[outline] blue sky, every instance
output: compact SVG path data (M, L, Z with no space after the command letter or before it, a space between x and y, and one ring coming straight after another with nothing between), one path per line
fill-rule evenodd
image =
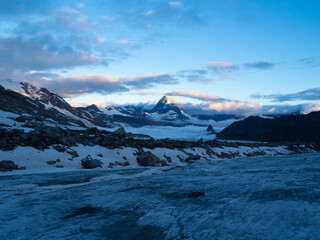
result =
M140 1L135 0L55 1L0 0L0 73L2 78L8 78L19 81L29 81L61 94L72 104L87 104L95 102L102 105L113 103L120 104L157 101L163 94L172 95L184 108L199 108L209 112L218 112L250 115L265 112L274 113L301 110L305 111L320 110L320 47L320 2L312 0L305 1L299 0L187 0L175 1L153 0Z

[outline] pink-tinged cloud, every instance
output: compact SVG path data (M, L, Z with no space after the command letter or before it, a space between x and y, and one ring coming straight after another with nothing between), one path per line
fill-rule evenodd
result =
M208 61L207 66L210 68L214 70L238 70L239 68L239 66L229 62L209 62Z
M193 91L174 91L172 92L171 92L167 95L176 96L180 96L187 97L200 100L207 101L214 101L221 100L223 99L219 97L214 95L204 93Z

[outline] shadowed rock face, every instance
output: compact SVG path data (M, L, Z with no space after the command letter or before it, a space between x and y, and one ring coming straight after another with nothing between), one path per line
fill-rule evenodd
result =
M219 133L218 132L217 137L221 139L242 140L259 141L282 142L295 142L299 141L306 142L320 142L320 111L304 115L294 115L284 116L272 119L266 119L258 117L249 117L241 121L236 122L232 124Z

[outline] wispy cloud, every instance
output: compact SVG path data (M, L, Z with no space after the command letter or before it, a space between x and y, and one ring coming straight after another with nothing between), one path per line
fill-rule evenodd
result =
M123 79L123 83L127 86L133 87L137 89L143 89L153 87L154 85L165 84L167 85L176 84L180 81L172 75L168 74L154 74L152 75L140 76L128 77Z
M156 85L161 85L176 84L179 80L168 74L159 74L139 76L131 76L127 77L123 76L112 76L104 74L96 74L92 75L88 74L83 75L69 76L49 76L54 78L54 80L43 80L43 75L41 75L42 79L38 79L34 78L30 81L34 84L41 87L45 87L52 91L57 93L64 97L72 98L81 95L85 95L93 93L99 93L104 95L109 94L113 94L121 92L127 92L135 90L144 89L148 89ZM29 74L36 76L37 73L33 72Z
M217 73L227 73L236 71L240 69L240 67L239 66L229 62L208 62L207 65L209 68L210 69Z
M224 99L217 96L209 94L193 91L174 91L169 93L166 95L175 96L180 96L187 97L200 100L207 101L220 101Z
M255 62L251 62L245 63L243 65L244 67L254 69L265 70L274 68L275 64L273 63L262 61L253 61Z
M295 93L285 94L278 94L262 95L257 93L250 96L253 98L260 99L270 99L274 102L296 101L299 100L320 100L320 88L312 88L314 89L310 89L303 91Z

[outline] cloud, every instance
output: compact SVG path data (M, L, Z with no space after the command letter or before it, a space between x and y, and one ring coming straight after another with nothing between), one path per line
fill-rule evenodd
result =
M88 74L71 76L66 76L50 75L47 77L51 77L55 80L44 80L46 75L36 72L31 71L30 76L34 76L28 79L31 83L39 87L43 87L47 88L51 91L57 93L62 96L72 98L81 95L85 95L93 93L98 93L106 95L111 94L122 92L128 92L133 90L142 89L147 89L152 87L156 85L167 84L175 84L179 81L172 76L168 74L159 74L140 76L131 76L127 77L121 76L112 76L104 74L96 74L92 75ZM37 74L40 74L40 78L36 78Z
M296 101L299 100L320 100L320 88L312 88L314 89L310 89L303 91L295 93L287 94L280 94L262 95L257 93L250 96L253 98L260 99L264 98L265 99L271 99L273 103L274 102Z
M119 45L128 46L133 46L136 44L132 42L127 40L119 40L118 43Z
M50 36L45 37L32 40L28 39L14 38L0 39L0 64L8 68L17 69L43 70L63 68L67 68L84 65L107 64L106 60L98 57L93 54L66 46L58 46L57 40Z
M174 1L176 2L169 2L169 6L174 7L181 7L182 5L182 3L178 1Z
M317 67L319 66L319 64L316 58L314 57L305 57L307 58L302 58L297 60L296 63L296 64L298 67L299 68Z
M275 64L273 63L266 62L262 61L256 61L252 62L244 63L243 66L247 68L256 69L265 70L274 68Z
M139 89L143 89L153 87L154 85L163 84L172 85L170 84L175 84L179 83L179 78L178 80L175 76L168 74L154 74L152 75L140 76L128 77L124 79L124 84L127 86L134 87L132 88Z
M209 83L213 81L214 80L213 78L209 76L209 73L207 69L191 69L193 70L188 70L178 71L175 75L178 77L188 81L193 82Z
M33 84L38 85L42 87L45 87L52 91L57 93L64 97L75 97L80 95L84 95L92 93L110 94L118 92L122 92L129 91L128 87L123 86L121 82L121 78L119 77L112 76L100 74L101 75L82 75L72 76L58 77L57 79L50 81L41 81Z
M223 100L223 99L217 96L194 91L174 91L169 93L166 95L175 96L180 96L187 97L200 100L207 101L219 101Z
M229 62L208 62L207 65L209 68L215 72L220 73L227 72L231 72L239 70L239 66Z

